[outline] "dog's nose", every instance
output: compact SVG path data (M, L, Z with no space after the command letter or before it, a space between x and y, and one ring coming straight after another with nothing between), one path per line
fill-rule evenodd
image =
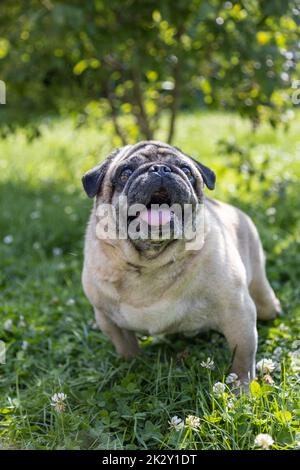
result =
M150 167L149 172L156 173L160 175L160 176L164 176L166 173L170 173L172 171L171 168L166 165L160 164L155 164Z

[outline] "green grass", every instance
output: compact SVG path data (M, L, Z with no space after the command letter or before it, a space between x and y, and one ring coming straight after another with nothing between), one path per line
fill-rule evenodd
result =
M253 449L256 434L269 432L274 440L273 449L295 449L300 440L299 417L300 404L299 387L299 337L300 291L299 287L300 265L300 215L299 192L300 165L299 150L300 121L295 119L288 133L265 126L253 134L248 123L233 115L215 114L181 115L174 143L216 170L218 181L215 196L239 206L250 214L259 228L268 259L268 274L272 284L283 304L284 316L274 322L259 324L258 359L271 357L278 365L272 374L274 385L266 385L260 376L252 395L232 398L228 389L221 397L214 397L212 385L226 378L230 357L224 337L212 332L204 337L185 339L179 336L162 338L140 338L143 355L130 362L125 362L117 356L110 342L95 328L92 310L82 291L80 280L84 231L91 205L81 189L80 175L106 155L115 143L108 128L75 128L69 120L42 123L40 127L41 137L29 141L23 129L0 142L0 241L2 268L0 274L1 296L0 338L7 344L6 364L0 365L0 447L30 449L179 449ZM168 421L175 415L184 419L189 415L200 416L200 428L196 431L186 428L179 432L169 429ZM64 413L58 413L51 405L51 396L58 391L67 394L67 405ZM211 371L199 366L208 356L214 359L215 369Z

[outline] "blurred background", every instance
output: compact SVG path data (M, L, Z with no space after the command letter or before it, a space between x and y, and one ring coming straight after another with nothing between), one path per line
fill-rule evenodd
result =
M7 106L1 108L2 135L19 125L32 123L33 138L39 131L36 120L43 116L73 116L78 126L93 122L105 131L114 133L122 144L140 139L150 139L156 136L165 119L165 141L173 142L178 112L205 109L232 110L250 119L254 129L261 121L266 120L274 126L280 123L286 125L293 116L290 112L292 85L299 72L299 2L274 0L263 2L255 0L236 1L204 0L153 1L133 0L118 1L92 0L88 1L30 0L23 2L2 1L0 25L1 25L0 48L1 79L7 84Z
M290 355L292 342L300 336L300 207L299 200L300 156L300 0L242 0L238 1L202 0L32 0L20 1L2 0L0 10L0 253L0 337L7 346L7 363L0 373L0 446L34 448L107 448L109 439L122 449L144 445L153 448L167 431L166 408L171 416L182 412L177 402L195 414L194 385L199 379L204 390L208 385L206 371L199 372L199 363L213 353L209 343L197 338L194 343L155 343L154 338L140 339L146 354L134 368L119 362L109 342L93 329L93 313L81 290L80 276L84 232L91 205L81 186L81 175L109 154L113 147L153 138L174 144L214 170L217 175L216 190L210 194L245 210L253 219L259 230L267 256L268 275L286 314L271 327L259 325L260 354L271 358L275 347L280 349L288 375L280 389L288 391L280 406L288 406L284 400L296 400L294 367ZM244 406L242 418L248 437L228 425L226 446L214 431L220 418L213 417L202 437L204 448L249 448L252 434L263 421L274 424L273 437L284 446L298 443L292 421L287 428L262 407L247 415ZM48 398L56 391L64 391L70 398L74 410L62 422L53 417ZM218 336L211 336L218 372L225 369L230 359L225 342ZM187 349L171 373L173 356ZM166 448L176 448L177 444L166 437ZM174 395L167 405L170 378ZM207 398L203 394L199 410ZM135 430L130 423L134 416Z

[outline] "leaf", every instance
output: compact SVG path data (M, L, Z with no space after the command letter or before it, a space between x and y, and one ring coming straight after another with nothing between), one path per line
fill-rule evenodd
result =
M257 397L261 396L262 392L260 384L256 381L252 381L250 385L250 388L251 396L256 397Z
M149 81L156 81L158 77L158 75L156 71L152 70L151 70L147 72L146 75Z
M13 412L15 408L13 407L9 408L1 408L0 411L1 414L8 414Z
M264 45L268 43L271 39L272 38L272 34L269 32L263 31L259 31L258 33L257 31L256 37L257 41L260 45Z
M218 414L215 413L211 415L204 415L203 418L208 422L214 424L219 422L222 421L222 417L216 415Z
M0 59L4 58L7 55L9 48L10 45L8 40L4 38L0 38Z
M286 425L286 424L292 420L292 416L291 412L290 412L286 410L281 410L274 413L274 414L277 420L281 423Z
M254 424L258 426L259 426L263 425L267 423L267 419L255 419L251 422Z
M73 73L76 75L80 75L85 71L88 66L88 62L85 60L81 60L75 65L73 69Z

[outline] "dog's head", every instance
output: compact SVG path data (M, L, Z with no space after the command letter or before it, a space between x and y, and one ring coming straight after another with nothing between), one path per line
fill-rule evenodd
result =
M132 236L128 230L129 239L139 251L154 251L158 253L174 239L178 209L188 206L194 207L203 200L203 190L205 185L210 189L214 189L215 181L215 175L213 171L185 154L179 149L158 141L144 141L134 145L130 145L116 150L102 163L88 171L82 178L84 188L88 196L92 198L96 196L96 206L103 204L112 204L118 214L121 210L120 201L126 201L126 206L129 210L126 215L126 226L132 225L139 230L141 225L156 229L156 237L148 237ZM169 238L162 234L162 230L168 223L170 227ZM131 206L135 206L137 210L130 211ZM182 223L187 223L183 215Z

